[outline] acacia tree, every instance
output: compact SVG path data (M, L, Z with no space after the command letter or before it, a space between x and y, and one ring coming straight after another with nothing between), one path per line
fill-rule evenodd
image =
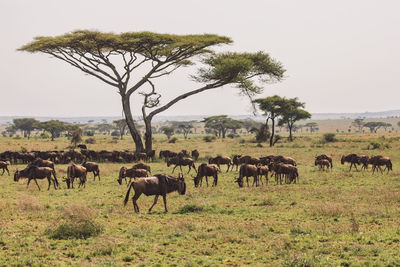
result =
M166 110L181 100L204 91L213 89L230 84L236 86L242 94L251 97L262 91L253 79L258 78L262 82L280 81L285 71L281 64L264 52L250 53L213 53L212 48L218 45L233 43L230 38L211 34L193 35L183 35L161 34L149 32L130 32L118 34L84 30L79 30L64 35L53 37L37 37L30 43L18 49L32 53L41 52L50 55L69 64L85 73L95 77L117 89L120 95L125 118L137 151L152 150L152 130L151 123L154 116ZM161 95L154 82L159 78L170 74L181 67L192 65L199 59L202 66L196 75L191 76L193 80L202 84L198 88L190 89L161 105ZM142 98L141 112L145 126L144 144L133 118L130 102L132 95ZM139 88L143 88L147 90L139 92Z
M314 122L311 122L307 123L303 126L309 128L310 133L313 133L314 131L318 131L319 127L318 129L318 123Z
M282 109L282 116L279 122L278 121L278 125L282 126L286 124L289 130L289 141L293 141L292 132L294 125L294 123L298 121L303 119L307 119L311 118L311 114L307 111L303 109L305 107L305 103L299 102L297 96L296 98L286 99L284 99L284 105Z
M358 118L354 120L351 124L351 126L353 126L358 129L356 130L359 132L361 132L363 127L364 127L365 121L364 123L364 118Z
M13 119L13 121L15 129L23 131L22 132L24 137L27 137L29 140L32 131L37 128L40 122L35 119L31 118L22 118L18 119Z
M388 124L384 122L368 122L364 124L364 127L369 128L369 129L371 133L376 133L379 128L384 127Z
M65 123L61 121L57 120L51 120L49 121L42 122L39 124L39 128L44 130L50 133L51 135L51 141L54 141L55 138L60 136L61 132L63 132L67 127Z
M268 129L268 123L270 119L272 124L271 128L270 143L271 148L274 144L275 124L275 120L284 113L283 112L283 111L285 104L286 99L276 95L273 96L264 98L256 99L253 102L258 104L259 109L264 112L264 114L266 117L266 121L265 125L267 126Z
M172 122L172 127L181 130L184 136L184 139L187 139L187 136L191 130L192 129L194 128L193 123L194 121L183 121L181 122Z
M234 130L240 128L242 124L241 123L240 121L229 118L228 117L227 115L218 115L214 116L211 116L206 118L201 122L205 122L205 127L211 129L215 130L218 134L219 137L225 138L227 130L230 129Z
M161 128L161 130L167 137L167 139L170 139L171 136L174 135L174 131L175 131L173 127L167 126L165 126Z
M126 130L127 124L125 119L120 119L118 120L114 120L113 122L116 126L117 127L120 134L120 139L122 140Z

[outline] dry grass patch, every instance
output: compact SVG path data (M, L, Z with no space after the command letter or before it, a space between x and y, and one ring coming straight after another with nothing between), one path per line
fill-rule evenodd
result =
M346 207L345 207L341 204L333 202L325 202L323 203L318 203L313 205L310 209L311 214L314 216L336 217L340 217L345 216L350 213L350 209Z
M15 203L18 209L24 211L37 211L42 209L42 206L39 201L36 197L31 195L21 194L18 198Z

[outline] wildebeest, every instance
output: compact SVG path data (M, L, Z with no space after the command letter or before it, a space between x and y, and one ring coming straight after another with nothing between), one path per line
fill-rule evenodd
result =
M138 163L133 165L132 168L133 169L143 169L147 170L151 175L151 167L148 165L141 162Z
M319 170L324 170L325 166L326 167L328 171L330 167L331 166L329 160L325 159L315 159L315 166L319 166Z
M52 168L46 167L38 167L34 165L28 165L26 168L20 171L17 170L14 175L14 181L17 181L16 182L21 178L28 178L28 180L27 187L28 187L31 180L34 180L39 190L40 190L40 188L37 182L37 179L42 179L47 178L48 182L48 189L49 191L51 184L51 180L53 183L54 189L56 189L56 182L58 185L58 181L54 175L54 179L52 178L53 172Z
M323 160L328 160L330 164L330 167L332 170L333 166L332 161L332 157L326 154L322 154L317 156L316 155L315 160L320 160L325 159Z
M223 156L218 156L214 158L210 158L208 162L210 164L216 164L220 169L220 165L226 165L228 166L227 171L228 172L230 167L233 168L233 166L231 158Z
M39 167L47 167L52 169L53 171L53 176L56 177L56 174L54 164L52 161L40 159L36 159L29 164L32 165ZM58 187L58 181L55 177L57 184Z
M360 164L359 159L359 158L356 154L352 153L354 154L351 154L344 156L341 157L341 162L342 166L345 162L347 162L351 163L349 171L350 169L350 172L352 167L354 164L354 166L357 171L357 167L356 164L358 165Z
M146 154L147 162L150 158L153 162L155 159L155 150L150 150L152 151L147 151Z
M68 190L70 187L74 188L73 184L75 179L75 178L79 178L79 184L78 188L82 186L85 187L87 175L87 171L85 167L73 164L67 167L67 177L65 180L65 181L67 184Z
M161 150L159 153L159 158L161 158L159 159L164 158L166 161L168 158L175 157L179 154L178 153L168 150Z
M289 165L295 166L297 165L295 160L293 158L280 155L276 156L274 156L273 161L273 162L278 163L291 164Z
M207 188L208 186L208 176L212 176L214 178L213 182L213 186L216 186L218 181L218 171L220 171L220 170L217 165L213 164L210 164L202 163L198 168L196 177L194 177L194 183L195 187L202 186L202 181L204 176L206 178Z
M87 172L93 172L94 176L94 182L97 175L98 178L100 182L100 172L98 164L94 162L88 162L86 161L82 163L82 166L86 168Z
M243 164L240 166L239 173L239 178L235 178L235 181L238 182L239 186L242 187L243 187L243 178L246 177L246 181L248 186L249 186L248 177L252 177L254 178L253 183L252 185L256 184L257 187L258 185L258 170L256 166L248 164Z
M379 169L383 174L383 172L380 166L385 166L385 170L386 168L388 173L391 169L392 171L392 165L391 161L389 157L385 157L380 155L376 156L370 158L368 162L369 164L373 165L372 169L374 174L376 169Z
M299 177L297 167L294 166L290 164L286 164L281 162L277 163L273 162L269 164L269 169L275 174L275 178L277 185L278 183L282 184L282 176L286 177L285 178L285 183L289 183L293 182L296 183L296 179Z
M362 164L361 170L366 169L368 169L369 156L365 155L358 155L358 158L359 164Z
M257 166L257 171L258 177L261 183L262 184L263 184L262 180L262 176L265 176L266 182L267 185L268 183L268 178L269 168L265 166L263 166L260 164L258 165Z
M167 207L166 195L171 192L178 191L179 195L184 195L186 191L186 184L183 175L179 174L178 178L163 174L157 174L157 175L136 180L131 183L125 197L124 201L124 205L126 205L128 201L131 188L133 188L135 193L132 199L133 204L135 212L139 214L139 208L136 202L142 193L146 195L146 196L155 195L154 201L152 205L149 209L149 213L157 202L159 195L163 196L165 212L168 212Z
M191 155L194 160L197 161L199 157L199 153L197 149L193 150L192 149Z
M175 165L172 171L172 173L173 173L176 167L179 166L182 173L182 166L189 166L189 168L188 173L189 173L192 167L197 173L196 168L194 162L191 158L180 157L176 156L177 157L169 158L167 160L167 165L168 167L173 164Z
M234 165L236 165L236 171L238 167L238 165L245 164L258 165L260 162L259 158L256 158L251 156L245 155L247 156L235 155L234 154L233 161Z
M80 144L76 146L78 147L78 148L86 150L87 148L88 147L84 144Z
M148 177L148 174L146 169L142 169L134 168L127 169L126 167L121 167L119 174L118 180L117 180L120 185L122 185L122 179L125 179L126 184L127 183L127 179L125 178L129 177L130 178L129 183L130 183L132 178L136 179L134 178Z
M10 161L0 161L0 169L4 170L3 171L2 176L6 170L7 171L9 176L10 174L10 173L8 169L8 165L10 165Z

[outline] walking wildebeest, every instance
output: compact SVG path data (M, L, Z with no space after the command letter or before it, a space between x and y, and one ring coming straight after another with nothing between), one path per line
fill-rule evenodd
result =
M85 187L87 174L87 171L85 167L73 164L67 167L67 178L64 180L67 184L68 190L70 187L74 188L73 184L75 178L79 178L79 184L78 188L82 187L81 186Z
M189 168L188 173L189 173L192 167L197 173L196 168L194 162L191 158L180 157L176 156L177 157L169 158L167 160L167 165L168 167L173 164L175 165L172 171L172 173L173 173L176 167L179 166L182 173L182 166L189 166Z
M243 178L246 177L246 181L249 188L248 177L252 177L254 178L253 183L252 185L256 184L257 187L258 185L258 169L256 166L248 164L243 164L240 166L239 173L239 178L235 178L235 181L238 182L239 186L242 187L243 187Z
M157 202L159 195L163 196L165 212L168 212L167 207L166 194L177 190L180 195L184 195L186 191L186 184L183 175L179 174L178 178L163 174L157 174L157 175L150 177L143 178L133 181L130 185L125 197L124 201L124 205L126 205L128 201L131 188L133 188L135 193L132 199L133 204L135 212L139 214L139 208L136 201L140 196L141 194L145 194L146 196L155 195L154 201L152 205L149 209L149 213Z
M213 182L213 186L216 186L218 181L218 171L220 171L217 165L213 164L209 164L203 163L198 167L197 175L198 176L194 177L194 183L195 187L202 186L202 181L204 176L206 178L207 188L208 186L208 176L212 176L214 178Z
M267 185L268 183L268 178L269 168L265 166L263 166L260 162L257 166L257 172L259 179L261 183L262 184L263 184L262 180L262 176L265 176L266 182Z
M94 162L88 162L86 161L82 163L82 166L86 168L87 172L93 172L94 176L94 182L97 175L98 178L100 182L100 172L98 164Z
M0 169L4 170L3 171L2 176L6 170L7 171L9 176L10 174L10 173L8 169L8 165L10 165L10 161L0 161Z
M231 158L223 156L217 156L214 158L210 158L208 162L210 164L215 164L221 169L220 165L226 165L228 166L227 171L228 173L230 166L232 170L233 168L232 162Z
M391 169L392 171L392 165L391 161L389 157L385 157L380 155L376 156L370 158L368 162L369 164L373 165L372 169L374 173L376 169L380 170L382 174L383 172L380 166L385 166L385 171L387 168L387 174Z
M17 170L14 175L14 181L17 181L16 182L21 178L28 178L27 189L29 185L31 180L34 180L39 190L40 190L40 188L37 182L37 179L42 179L47 178L48 182L48 189L49 191L51 185L51 181L53 182L54 188L54 189L58 189L56 187L56 181L58 185L58 183L56 177L54 176L53 169L52 169L48 167L38 167L34 165L28 165L26 168L20 171ZM52 176L53 174L54 178L53 180Z
M127 182L126 176L127 177L131 178L130 179L128 184L130 184L132 178L136 179L134 178L148 177L148 174L146 169L132 168L128 169L125 167L121 167L119 174L118 180L117 180L120 185L122 185L122 179L125 179L126 184Z
M351 163L349 171L351 171L352 166L354 165L354 166L357 171L357 167L356 164L360 165L359 158L356 154L348 154L350 155L342 156L341 158L341 162L342 166L345 162L347 162Z

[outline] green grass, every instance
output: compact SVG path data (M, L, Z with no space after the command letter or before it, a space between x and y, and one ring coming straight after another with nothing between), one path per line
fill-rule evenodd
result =
M281 154L295 158L298 163L300 183L295 185L276 185L272 183L260 187L240 188L234 183L235 171L226 173L226 166L222 168L217 187L194 188L191 175L185 175L187 182L187 193L183 197L175 193L168 194L167 201L169 213L165 213L161 198L151 214L146 213L153 201L153 197L141 196L138 201L141 213L134 214L131 200L124 208L123 201L127 188L117 184L118 169L125 164L101 163L101 182L94 181L90 173L86 188L68 190L64 183L61 190L39 191L33 182L26 190L26 181L14 182L12 176L0 176L0 265L101 265L143 265L179 266L242 265L263 266L267 265L304 266L376 265L395 266L400 264L400 153L399 134L375 135L337 134L337 142L321 143L322 135L299 135L294 143L278 143L276 147L270 148L264 143L262 148L251 142L251 136L206 143L202 140L203 135L192 136L186 141L179 135L176 144L169 144L164 136L156 136L155 148L175 150L197 148L200 152L200 161L205 163L207 156L241 154L260 155ZM383 175L366 171L348 171L349 166L339 164L340 156L351 152L370 155L379 154L390 156L393 160L393 172ZM54 142L38 139L20 139L0 138L0 150L39 149L65 149L69 144L67 139L61 139ZM96 136L97 143L88 147L92 149L122 150L134 147L128 138L113 145L110 137ZM313 165L314 156L321 153L332 154L334 161L333 171L321 172ZM168 169L163 161L151 163L153 173L171 173L172 167ZM67 165L56 165L59 178L65 175ZM375 150L366 150L371 141L383 144ZM11 165L10 172L24 167ZM47 181L40 181L43 190Z

